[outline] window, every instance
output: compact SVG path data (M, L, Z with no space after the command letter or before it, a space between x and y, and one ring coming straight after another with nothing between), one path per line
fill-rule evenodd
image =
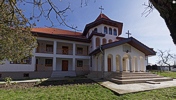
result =
M83 67L83 61L81 60L77 60L77 67Z
M109 42L110 43L113 41L110 39Z
M107 34L107 27L104 27L104 34Z
M112 28L109 28L109 34L112 35Z
M62 54L68 54L68 50L69 51L67 46L62 46Z
M25 73L24 72L23 77L29 77L29 73Z
M103 44L106 44L106 40L107 39L103 38Z
M96 39L96 48L100 46L100 38L98 36Z
M26 57L28 58L25 58L21 60L14 61L10 61L10 64L31 64L31 57Z
M116 37L117 35L117 30L116 29L112 30L115 32L113 32Z
M83 54L83 48L79 47L77 47L77 52L78 56L79 54Z
M53 60L51 59L45 59L45 66L48 67L52 67Z
M96 27L93 31L93 32L97 32L97 28Z
M127 53L130 52L131 52L131 46L129 45L123 45L123 51Z
M47 44L46 45L46 52L53 52L53 45Z

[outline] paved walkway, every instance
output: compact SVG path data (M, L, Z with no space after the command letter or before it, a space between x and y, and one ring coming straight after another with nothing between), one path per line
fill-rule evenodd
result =
M119 94L133 93L134 92L145 91L150 90L163 88L172 87L176 86L176 79L175 79L172 81L158 82L161 84L157 84L143 83L128 84L124 84L120 85L113 83L109 81L100 82L101 85L107 88L108 88L113 91ZM96 81L98 81L97 79Z

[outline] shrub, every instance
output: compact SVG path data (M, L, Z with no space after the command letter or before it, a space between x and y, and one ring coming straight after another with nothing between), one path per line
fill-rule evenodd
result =
M6 85L11 85L12 78L10 77L5 77L4 81L6 82Z

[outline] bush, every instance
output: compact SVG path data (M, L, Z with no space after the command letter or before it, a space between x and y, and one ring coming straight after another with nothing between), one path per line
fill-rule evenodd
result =
M5 77L4 81L6 82L6 85L11 85L12 78L10 77Z

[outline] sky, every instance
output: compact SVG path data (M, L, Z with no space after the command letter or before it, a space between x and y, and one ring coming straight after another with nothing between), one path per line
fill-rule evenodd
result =
M123 23L123 28L121 37L127 37L127 34L124 34L129 30L132 35L130 35L146 45L151 48L154 48L155 51L160 50L164 51L166 50L170 50L172 54L173 53L176 54L176 47L172 41L172 38L170 37L170 33L164 21L160 16L157 10L155 8L147 17L144 15L142 16L143 11L144 13L145 8L144 3L148 4L148 0L85 0L87 1L87 5L84 4L84 0L81 8L81 0L56 0L58 1L53 0L56 5L60 8L64 9L66 7L70 4L71 10L66 12L67 18L66 16L66 21L69 25L73 25L78 27L77 28L81 33L84 29L85 25L89 23L94 21L97 18L101 11L101 10L98 8L102 6L104 8L103 13L109 17L111 19ZM36 23L37 27L44 27L48 26L49 22L45 19L41 18L39 22ZM68 30L72 30L71 29L65 26L61 25L56 21L54 21L54 27ZM155 64L158 60L158 56L157 55L155 56L149 57L149 63ZM26 15L30 15L31 14L27 11L31 10L30 6L24 5L26 6L22 8L25 9ZM54 16L54 13L51 13L51 17L55 20L53 16Z

